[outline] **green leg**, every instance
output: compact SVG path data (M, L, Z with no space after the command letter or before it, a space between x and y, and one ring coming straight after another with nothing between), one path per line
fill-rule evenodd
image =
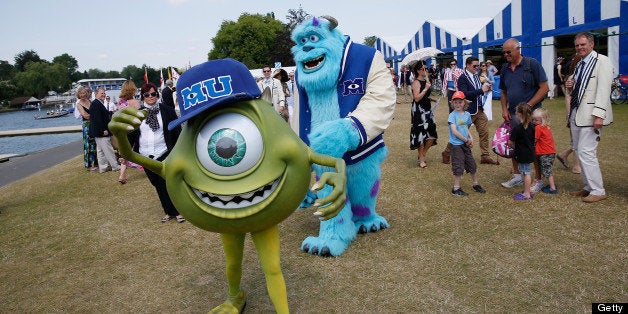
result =
M280 264L280 245L278 228L276 225L268 229L251 234L266 278L267 289L270 297L275 307L276 313L289 313L288 306L286 287Z
M226 260L226 274L228 282L228 298L224 303L210 311L210 313L240 313L244 307L246 302L246 296L244 292L240 290L240 285L242 274L242 267L243 253L245 234L221 234Z

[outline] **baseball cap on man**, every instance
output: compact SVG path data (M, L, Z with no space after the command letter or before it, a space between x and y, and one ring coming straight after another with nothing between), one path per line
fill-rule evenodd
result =
M240 62L233 59L220 59L206 62L195 66L189 69L182 74L177 82L176 91L177 98L181 114L179 118L169 123L168 128L170 131L182 123L200 114L208 109L219 105L232 103L259 98L261 93L253 77L247 67Z

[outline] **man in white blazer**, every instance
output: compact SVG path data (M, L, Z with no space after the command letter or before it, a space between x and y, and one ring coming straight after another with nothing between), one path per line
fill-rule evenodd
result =
M280 81L277 79L271 77L271 69L268 65L263 68L263 78L257 83L260 90L263 94L266 87L270 90L272 102L273 106L278 113L282 113L284 109L288 111L285 99L285 95Z
M594 51L594 36L589 33L578 33L575 37L574 41L576 52L582 59L577 65L573 78L565 83L566 87L572 89L572 98L569 118L573 145L581 164L582 171L581 175L584 186L582 190L571 192L573 196L581 197L584 202L591 203L606 199L606 194L597 155L597 149L601 136L603 126L608 125L613 121L612 109L610 101L610 93L613 74L613 69L609 58Z

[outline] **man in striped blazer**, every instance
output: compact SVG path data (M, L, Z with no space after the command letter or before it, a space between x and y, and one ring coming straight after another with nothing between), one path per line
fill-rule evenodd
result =
M577 65L573 78L565 83L566 88L572 89L569 118L573 145L581 164L581 175L584 186L582 190L571 192L573 196L581 197L584 202L591 203L606 199L606 194L603 184L602 176L597 156L597 149L601 136L603 125L609 125L613 120L612 109L610 101L610 93L613 74L613 69L609 58L594 51L594 36L589 33L578 33L575 37L574 41L576 52L582 59Z

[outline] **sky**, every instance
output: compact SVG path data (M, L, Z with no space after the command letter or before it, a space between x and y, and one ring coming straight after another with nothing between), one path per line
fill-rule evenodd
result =
M236 21L242 13L263 14L274 12L275 18L285 23L288 10L302 7L305 12L315 16L328 15L335 17L339 21L338 29L361 44L366 36L378 36L400 51L424 22L428 20L456 34L466 36L475 34L508 4L510 0L378 0L314 0L292 1L278 0L272 1L216 0L130 0L85 1L71 0L0 0L0 59L13 64L15 56L24 51L33 50L43 59L50 61L56 56L67 53L77 60L81 72L90 69L121 71L126 65L147 66L154 68L173 66L182 68L207 61L207 54L212 48L211 39L216 35L223 21Z

